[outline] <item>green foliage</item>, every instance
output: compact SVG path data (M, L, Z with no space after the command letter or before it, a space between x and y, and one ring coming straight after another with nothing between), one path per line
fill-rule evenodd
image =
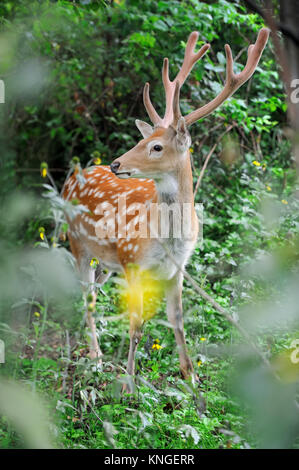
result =
M3 26L4 38L9 38L10 46L3 40L3 47L7 48L8 63L0 64L3 70L13 67L11 86L18 90L18 95L24 95L21 103L7 113L7 125L17 151L17 165L21 168L36 168L41 161L47 161L51 167L65 169L72 155L80 155L82 161L87 163L93 150L98 150L104 162L108 162L125 151L139 138L133 120L145 117L141 96L144 83L149 80L152 85L152 96L158 110L163 112L163 96L160 73L163 56L170 57L171 74L175 74L182 60L185 42L191 30L200 30L199 46L206 41L211 41L212 50L196 67L182 94L182 111L187 112L202 103L212 99L222 86L225 68L224 43L232 44L234 56L249 42L254 41L261 23L256 15L250 15L240 6L224 0L211 4L196 1L180 2L160 2L143 1L141 10L139 1L128 0L104 7L102 2L93 2L93 8L88 8L80 1L75 8L70 2L31 2L21 1L13 7L11 2L5 2L2 8L4 17L8 18ZM262 132L270 133L285 108L283 92L269 47L264 54L262 63L252 81L250 89L245 87L212 116L192 129L196 149L200 139L208 133L220 119L225 123L234 120L247 135L253 132L254 139ZM31 79L39 82L18 83L17 74L25 73L24 60L31 65ZM236 62L236 69L240 70L246 59L244 51ZM273 139L266 152L271 155L276 143ZM261 139L261 145L267 145L268 139ZM32 179L27 177L23 182L32 183ZM215 131L213 139L218 138Z

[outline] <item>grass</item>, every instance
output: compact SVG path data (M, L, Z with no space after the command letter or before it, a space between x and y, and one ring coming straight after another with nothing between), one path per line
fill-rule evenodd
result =
M238 353L242 353L239 336L232 326L185 283L183 291L183 304L186 339L197 378L196 384L182 380L173 332L167 321L164 302L158 305L157 314L145 324L143 337L138 349L136 364L136 392L131 395L121 395L121 386L126 379L125 372L129 346L128 319L122 314L124 298L119 294L119 285L113 277L103 288L106 295L99 294L96 306L96 313L104 360L103 369L98 370L88 356L88 341L79 289L77 298L70 300L57 300L54 305L49 299L34 297L25 303L28 317L18 315L18 303L14 308L11 332L7 331L7 363L2 369L3 374L15 378L40 395L46 403L53 424L50 428L58 447L75 448L170 448L179 449L202 448L231 448L258 447L257 439L250 424L250 411L238 402L232 376L238 374ZM230 203L209 218L209 210L216 211L208 206L205 222L205 236L202 250L196 247L187 271L222 307L234 314L245 305L249 305L248 321L258 317L251 307L258 301L274 296L287 282L284 278L282 269L273 272L270 280L258 274L242 279L242 267L251 261L256 250L282 246L288 248L289 257L294 266L297 259L293 254L292 241L285 243L286 234L297 233L296 220L287 211L275 237L264 233L261 226L251 214L256 205L256 193L251 197L249 191L247 204L251 211L244 211L244 205L237 205L238 193L236 189ZM250 332L270 361L278 357L278 365L285 369L285 377L289 377L289 347L292 339L298 338L298 331L292 329L287 333L271 324L267 334L262 329L256 334L252 324ZM0 448L25 447L25 443L3 416L0 420ZM243 383L250 377L252 364L260 366L253 355L240 359L246 376ZM233 205L239 208L230 215L226 213ZM278 401L273 403L273 415L280 400L277 393ZM213 235L222 228L217 242ZM279 354L287 354L286 361L280 360ZM161 349L152 348L157 341ZM231 232L233 222L238 227ZM59 270L55 264L54 277ZM49 243L48 249L51 257L52 249ZM40 281L34 278L34 286ZM152 304L147 310L152 312ZM270 422L269 429L274 427Z
M229 325L209 312L209 308L185 286L184 293L185 327L188 346L197 377L197 384L182 380L179 369L179 362L173 333L167 322L163 303L155 317L145 324L143 337L138 349L136 367L136 392L131 395L121 395L121 387L125 377L125 369L129 343L127 319L112 321L113 315L118 315L118 294L113 280L103 286L107 296L99 295L97 303L97 312L101 319L103 333L101 343L104 356L103 370L96 370L95 364L87 357L88 346L82 321L82 301L75 302L75 315L61 322L49 308L48 316L45 320L45 309L32 313L31 324L20 361L16 366L16 375L48 400L49 411L55 422L59 447L76 448L175 448L179 449L196 448L237 448L247 446L246 415L230 394L228 380L232 366L232 358L207 355L207 350L212 347L214 339L219 337L230 344L232 340L232 333ZM2 418L2 430L0 436L0 447L22 447L23 443ZM162 347L158 350L151 347L157 339Z

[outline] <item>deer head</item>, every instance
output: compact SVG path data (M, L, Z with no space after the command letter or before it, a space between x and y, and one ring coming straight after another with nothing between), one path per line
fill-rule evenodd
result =
M198 120L207 116L217 108L227 99L244 83L252 76L259 62L260 58L268 39L269 31L266 27L259 31L256 43L248 47L248 59L243 71L238 74L233 73L233 59L230 45L225 45L226 59L226 79L224 87L220 94L210 102L184 117L181 114L179 102L180 89L196 62L206 53L211 45L205 44L198 52L194 52L199 33L191 32L187 43L182 67L173 81L169 80L169 63L167 57L163 61L162 78L165 92L166 102L165 113L163 119L158 115L151 102L149 92L149 83L145 84L143 96L144 104L154 127L145 122L136 119L136 124L144 138L132 149L112 162L111 171L121 178L150 178L156 181L181 165L182 161L188 157L191 140L188 127Z

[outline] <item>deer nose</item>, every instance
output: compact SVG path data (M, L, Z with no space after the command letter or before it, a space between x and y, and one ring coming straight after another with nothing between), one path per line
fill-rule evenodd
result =
M115 173L116 173L120 166L120 162L116 161L112 163L111 163L110 167L112 172Z

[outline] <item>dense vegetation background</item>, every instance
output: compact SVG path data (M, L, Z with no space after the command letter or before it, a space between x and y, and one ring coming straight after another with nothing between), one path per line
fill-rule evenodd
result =
M218 110L192 127L194 184L213 145L218 142L195 198L204 205L203 243L198 245L187 269L194 280L241 324L257 346L264 361L251 349L235 327L186 282L184 288L184 310L187 341L199 381L195 386L181 380L173 334L167 322L163 303L158 306L158 313L145 327L138 354L136 394L122 397L120 392L128 348L127 317L122 314L118 278L112 278L98 297L96 315L104 356L103 370L97 371L87 356L87 339L82 318L83 304L68 248L68 239L58 239L59 230L67 231L62 219L62 203L57 193L43 186L46 182L60 190L76 156L84 167L97 157L106 165L133 146L140 137L134 123L136 118L147 120L142 101L142 92L145 81L151 82L152 98L159 112L163 110L164 99L161 83L162 57L170 57L171 73L175 74L182 61L187 37L193 29L200 32L199 46L205 42L211 42L211 50L195 68L182 91L181 109L184 114L213 98L222 87L225 75L224 43L231 45L238 71L246 64L248 44L255 42L258 30L265 24L259 15L251 13L241 1L151 1L147 0L91 1L2 1L0 3L0 77L5 83L5 104L0 104L1 150L0 336L6 343L6 363L0 365L1 380L0 401L0 442L2 447L87 447L154 448L285 447L298 446L298 366L290 361L292 340L299 338L298 315L298 199L296 195L296 170L289 139L291 131L286 118L287 103L273 46L269 41L253 78ZM41 417L46 411L51 417L51 424ZM43 179L42 168L47 168L47 182ZM36 404L39 395L43 404Z

